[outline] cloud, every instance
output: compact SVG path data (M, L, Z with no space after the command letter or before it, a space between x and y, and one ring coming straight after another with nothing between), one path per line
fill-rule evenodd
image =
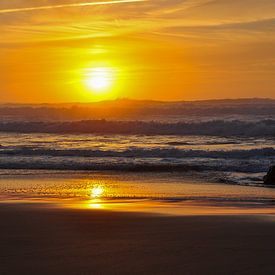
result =
M62 8L84 7L88 6L107 5L120 4L127 3L140 2L144 2L148 0L114 0L112 1L99 1L95 2L77 3L68 4L54 5L43 6L33 7L16 8L10 9L4 9L0 10L0 14L7 13L26 12L31 11L42 10L46 10Z

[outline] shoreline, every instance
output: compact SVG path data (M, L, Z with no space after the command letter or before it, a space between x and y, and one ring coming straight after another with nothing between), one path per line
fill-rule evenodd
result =
M43 209L51 209L71 211L91 211L121 213L152 215L159 215L175 217L198 216L240 216L244 215L259 216L275 216L275 208L274 204L261 203L248 201L249 202L233 201L226 202L222 201L211 201L189 200L166 200L145 198L143 199L136 198L112 199L106 199L102 198L86 200L70 199L59 199L55 198L49 199L33 198L25 199L27 198L17 199L2 199L0 202L0 206L22 207Z

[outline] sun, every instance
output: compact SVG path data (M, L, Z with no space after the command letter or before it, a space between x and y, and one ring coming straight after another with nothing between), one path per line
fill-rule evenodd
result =
M110 68L92 68L94 69L90 69L90 71L87 75L86 82L87 86L95 93L100 94L108 92L108 91L112 84L113 80L114 77L113 72Z

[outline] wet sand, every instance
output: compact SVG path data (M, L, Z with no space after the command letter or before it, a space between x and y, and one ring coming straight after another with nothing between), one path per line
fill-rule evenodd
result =
M1 224L0 231L0 274L271 274L275 272L275 216L253 215L225 215L211 216L205 215L173 216L150 214L117 212L97 210L51 208L35 204L1 204L0 213Z

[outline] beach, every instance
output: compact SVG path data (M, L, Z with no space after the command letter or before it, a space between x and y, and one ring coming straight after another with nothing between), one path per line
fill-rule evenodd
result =
M1 204L0 213L1 225L0 229L1 257L0 274L7 274L237 274L272 274L274 269L275 231L274 216L266 215L193 215L186 216L160 215L149 213L140 213L79 209L57 208L42 204L16 204Z
M0 190L1 194L0 215L1 222L0 233L1 256L0 274L271 274L274 269L275 227L274 189L255 186L228 185L189 181L176 174L96 173L85 173L79 174L55 172L51 174L44 171L3 171L0 180Z
M1 221L0 234L1 257L0 274L218 274L271 274L274 269L275 231L275 189L256 185L250 186L215 183L195 180L176 173L74 172L34 170L2 170L0 178L0 217Z

